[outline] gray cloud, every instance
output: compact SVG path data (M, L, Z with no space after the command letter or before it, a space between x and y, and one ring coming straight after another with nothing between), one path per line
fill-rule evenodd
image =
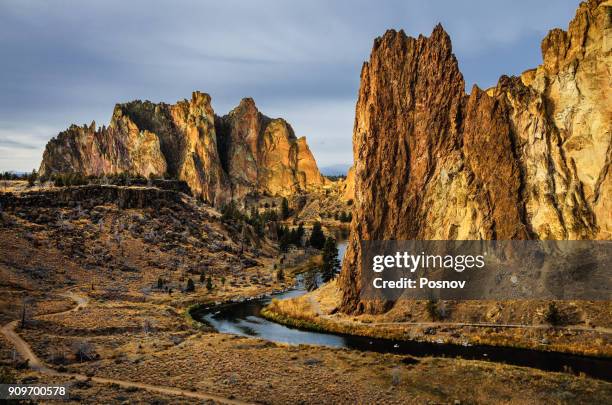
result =
M18 149L33 150L37 150L40 148L36 145L33 145L25 142L17 141L10 139L4 139L0 138L0 148L7 149L11 149L15 148Z
M469 89L476 82L482 87L492 86L501 74L516 74L540 63L539 42L548 30L557 26L565 27L575 11L577 1L536 2L521 0L512 2L472 1L387 1L383 2L314 0L300 3L273 0L252 2L109 0L103 2L6 0L0 3L0 127L3 143L0 152L0 170L29 170L38 165L45 142L71 123L108 122L114 103L135 99L172 102L187 97L196 89L211 93L216 112L225 113L246 96L254 97L261 110L270 116L283 116L291 122L298 134L306 135L321 166L350 162L353 116L361 65L368 57L373 39L389 28L402 28L410 35L429 34L436 23L441 22L450 35Z

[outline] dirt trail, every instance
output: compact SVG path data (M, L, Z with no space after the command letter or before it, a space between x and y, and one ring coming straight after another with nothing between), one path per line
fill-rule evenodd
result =
M144 383L101 377L89 377L85 375L76 373L66 373L57 371L46 366L42 360L37 357L30 346L16 331L19 321L15 320L4 325L0 331L15 347L18 353L27 361L30 368L39 372L51 375L69 377L73 377L80 380L90 380L94 382L105 384L116 384L125 388L136 388L163 394L174 395L204 400L210 400L226 404L233 404L240 405L249 403L238 400L201 392L184 390L179 388L153 385ZM70 291L62 295L71 299L77 304L74 308L64 311L42 315L37 318L42 318L54 315L60 315L74 312L86 307L89 303L89 298Z

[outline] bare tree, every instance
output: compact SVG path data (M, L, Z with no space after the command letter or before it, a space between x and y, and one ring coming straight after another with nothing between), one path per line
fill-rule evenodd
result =
M20 326L22 329L25 328L28 318L28 308L26 308L30 305L31 301L31 298L27 296L23 298L22 303L21 317Z
M145 335L147 335L152 332L153 332L153 324L149 319L145 319L143 322L143 331Z
M119 231L120 230L115 230L114 237L115 241L117 245L120 250L122 257L124 253L122 243L122 237Z
M73 347L75 358L77 358L80 362L93 360L95 357L95 347L90 342L84 341L74 343Z

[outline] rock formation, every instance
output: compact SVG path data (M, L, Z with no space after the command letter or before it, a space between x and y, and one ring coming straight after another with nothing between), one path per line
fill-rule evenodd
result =
M351 166L347 173L347 175L343 182L343 199L350 200L354 199L355 193L355 171L354 166Z
M324 183L304 137L297 140L290 125L282 119L270 119L259 112L252 99L245 99L229 114L222 118L214 115L209 94L194 92L191 99L180 101L173 105L138 101L116 105L109 127L96 128L95 123L82 127L72 126L47 143L40 169L41 176L74 172L97 176L122 173L145 176L164 176L184 180L195 194L218 206L253 191L286 195Z
M308 147L304 137L297 139L291 126L283 118L272 119L260 113L252 99L246 98L227 115L217 119L217 130L220 146L220 153L225 164L225 169L231 180L233 195L239 197L250 191L262 191L274 194L288 194L314 186L324 184L324 179L319 172L316 162Z
M612 157L612 104L610 100L612 61L612 1L592 0L581 5L567 32L555 29L542 42L543 65L518 77L502 76L496 87L484 91L475 86L468 95L447 35L439 24L429 37L412 38L392 30L375 40L369 63L363 64L353 138L355 169L355 204L351 235L340 281L344 311L383 311L389 303L360 301L360 240L419 239L609 239L612 231L612 180L610 172Z

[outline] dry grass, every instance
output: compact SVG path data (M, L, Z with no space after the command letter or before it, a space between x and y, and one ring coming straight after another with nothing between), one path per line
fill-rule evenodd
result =
M32 217L2 213L0 220L7 220L8 225L0 227L0 280L0 314L3 322L18 318L19 305L15 305L24 295L33 298L32 316L62 311L71 303L59 295L68 289L91 298L89 305L82 310L32 321L19 332L41 358L55 367L79 373L208 392L253 402L280 404L309 403L369 403L386 404L466 402L471 403L603 403L612 396L612 383L517 367L454 359L423 358L405 365L405 357L310 346L287 346L254 339L203 332L193 327L184 315L184 309L197 302L216 302L273 292L286 286L275 282L272 258L257 257L261 264L253 268L234 270L236 255L232 234L214 219L180 226L206 226L207 236L222 248L215 249L195 243L192 238L180 238L176 245L144 242L137 232L123 231L122 252L111 240L110 224L142 222L144 227L157 226L158 213L124 210L105 205L99 211L103 218L104 233L96 237L97 223L90 218L73 218L74 208L36 212ZM269 314L287 322L299 320L304 326L334 328L346 333L367 333L366 317L343 323L332 317L317 315L331 313L336 306L338 290L331 283L311 295L294 301L273 302ZM187 403L182 398L165 396L108 385L91 383L72 386L72 403L152 403ZM185 294L175 290L172 295L151 288L161 275L177 286L191 276L189 264L204 259L217 287L210 293L196 279L196 293ZM37 384L52 384L65 378L17 370L19 380L35 376ZM50 216L54 224L61 218L69 224L64 229L38 224L41 216ZM10 360L11 346L0 339L0 360ZM99 264L91 262L91 250L103 248L106 255ZM185 219L170 212L162 220L174 218L168 229ZM376 329L387 337L399 331L393 327ZM286 271L289 285L291 276L301 269ZM82 258L72 253L73 248L84 253ZM125 259L131 268L127 272L122 266ZM134 219L146 214L147 222ZM221 276L226 278L225 287L220 284ZM291 316L278 315L282 310Z

